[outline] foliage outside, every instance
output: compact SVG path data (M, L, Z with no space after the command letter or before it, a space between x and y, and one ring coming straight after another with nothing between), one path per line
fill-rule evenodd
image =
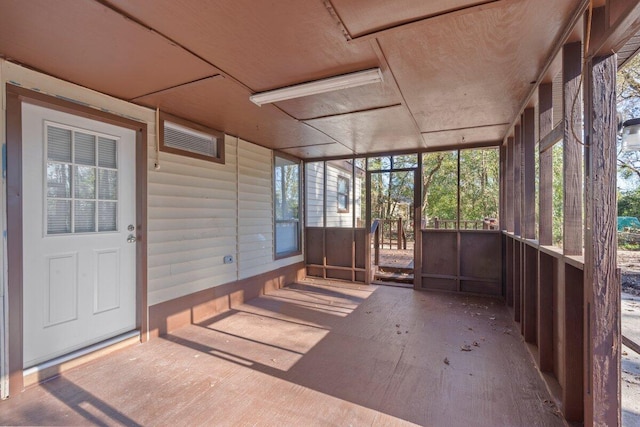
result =
M640 217L640 151L624 151L619 137L618 144L618 216ZM618 71L617 82L617 106L622 121L634 118L640 118L640 55L637 55ZM622 249L633 250L640 250L640 246L632 232L629 236L619 232L619 245Z
M458 213L458 190L460 194L460 204L459 208L461 228L465 228L468 221L476 225L488 218L497 219L499 204L499 150L494 148L488 149L471 149L447 152L427 153L423 154L423 200L422 213L427 227L436 227L436 217L440 228L454 228ZM460 165L458 170L458 156Z

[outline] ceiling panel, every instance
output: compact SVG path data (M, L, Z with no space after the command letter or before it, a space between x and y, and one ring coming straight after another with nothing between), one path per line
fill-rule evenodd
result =
M387 108L306 121L311 125L353 149L356 154L376 152L384 152L402 149L420 149L425 147L421 136L417 131L411 117L403 106L396 106Z
M435 1L413 0L330 0L350 34L354 38L377 31L393 27L398 25L480 4L492 2L475 0L443 0Z
M502 141L504 136L508 129L508 124L480 127L476 128L449 130L426 133L421 134L424 140L427 148L444 147L458 147L463 148L464 145L473 145L482 143Z
M469 14L442 17L412 26L406 30L386 33L379 37L380 44L410 109L423 132L499 124L512 121L547 57L549 47L562 28L566 17L578 1L536 0L526 0L508 3Z
M348 43L335 18L331 15L322 1L281 0L277 2L249 0L232 0L209 2L198 0L107 0L112 4L190 49L257 92L331 76L379 66L373 49L366 43Z
M46 0L4 0L1 7L0 20L0 53L7 57L66 80L115 96L127 99L218 73L215 68L171 43L157 34L127 19L98 3L91 1L61 0L52 1Z
M272 105L266 105L259 107L248 101L249 92L238 84L229 79L219 77L204 80L163 92L138 98L135 102L147 106L160 109L171 114L189 119L193 121L272 149L279 149L285 147L301 147L319 144L336 144L334 140L305 124L290 117Z

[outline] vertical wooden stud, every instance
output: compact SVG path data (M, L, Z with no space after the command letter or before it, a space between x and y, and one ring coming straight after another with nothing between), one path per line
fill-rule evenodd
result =
M550 245L553 243L552 230L553 201L552 180L553 176L552 161L552 148L539 153L539 243L542 245ZM538 90L539 100L539 134L541 139L552 131L553 127L553 117L552 84L550 83L541 84Z
M523 177L523 222L523 237L531 241L536 238L535 219L535 145L536 141L535 124L535 108L527 108L524 112L522 121ZM522 282L523 292L522 298L523 304L523 319L522 324L525 341L532 343L536 342L537 336L537 249L527 244L523 244L523 278Z
M537 336L539 369L543 372L552 372L554 367L553 328L553 260L545 254L539 254L538 276L537 280L538 296ZM544 245L552 245L552 148L539 154L539 244ZM552 83L541 84L538 90L539 102L539 131L540 139L552 131L553 125Z
M616 55L594 58L587 68L587 104L585 117L587 138L587 153L585 165L586 203L586 219L585 284L587 308L586 364L588 375L586 380L587 398L585 421L591 425L620 425L620 373L621 340L620 317L620 282L617 274L616 255L617 248L616 221L617 212L616 199L616 97L615 92L617 65Z
M564 181L563 204L564 219L563 224L563 247L565 255L582 255L582 196L583 192L582 181L582 156L581 133L582 127L580 93L580 79L582 67L582 61L581 54L582 46L581 42L564 45L562 54L563 64L563 118L564 128L563 151Z

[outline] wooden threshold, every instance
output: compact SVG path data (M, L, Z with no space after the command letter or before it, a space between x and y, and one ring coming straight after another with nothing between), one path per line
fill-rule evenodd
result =
M134 330L103 341L32 367L23 370L24 388L35 385L61 374L69 370L110 354L113 352L132 345L140 343L140 331Z

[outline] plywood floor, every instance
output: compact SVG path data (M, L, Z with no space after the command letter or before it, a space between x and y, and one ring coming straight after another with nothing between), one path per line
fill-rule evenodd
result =
M328 425L343 426L399 425L460 426L563 426L504 306L496 299L418 292L409 289L329 283L316 280L295 285L254 300L205 323L182 328L168 336L127 348L69 372L0 403L0 424L61 425L257 425L290 426Z

